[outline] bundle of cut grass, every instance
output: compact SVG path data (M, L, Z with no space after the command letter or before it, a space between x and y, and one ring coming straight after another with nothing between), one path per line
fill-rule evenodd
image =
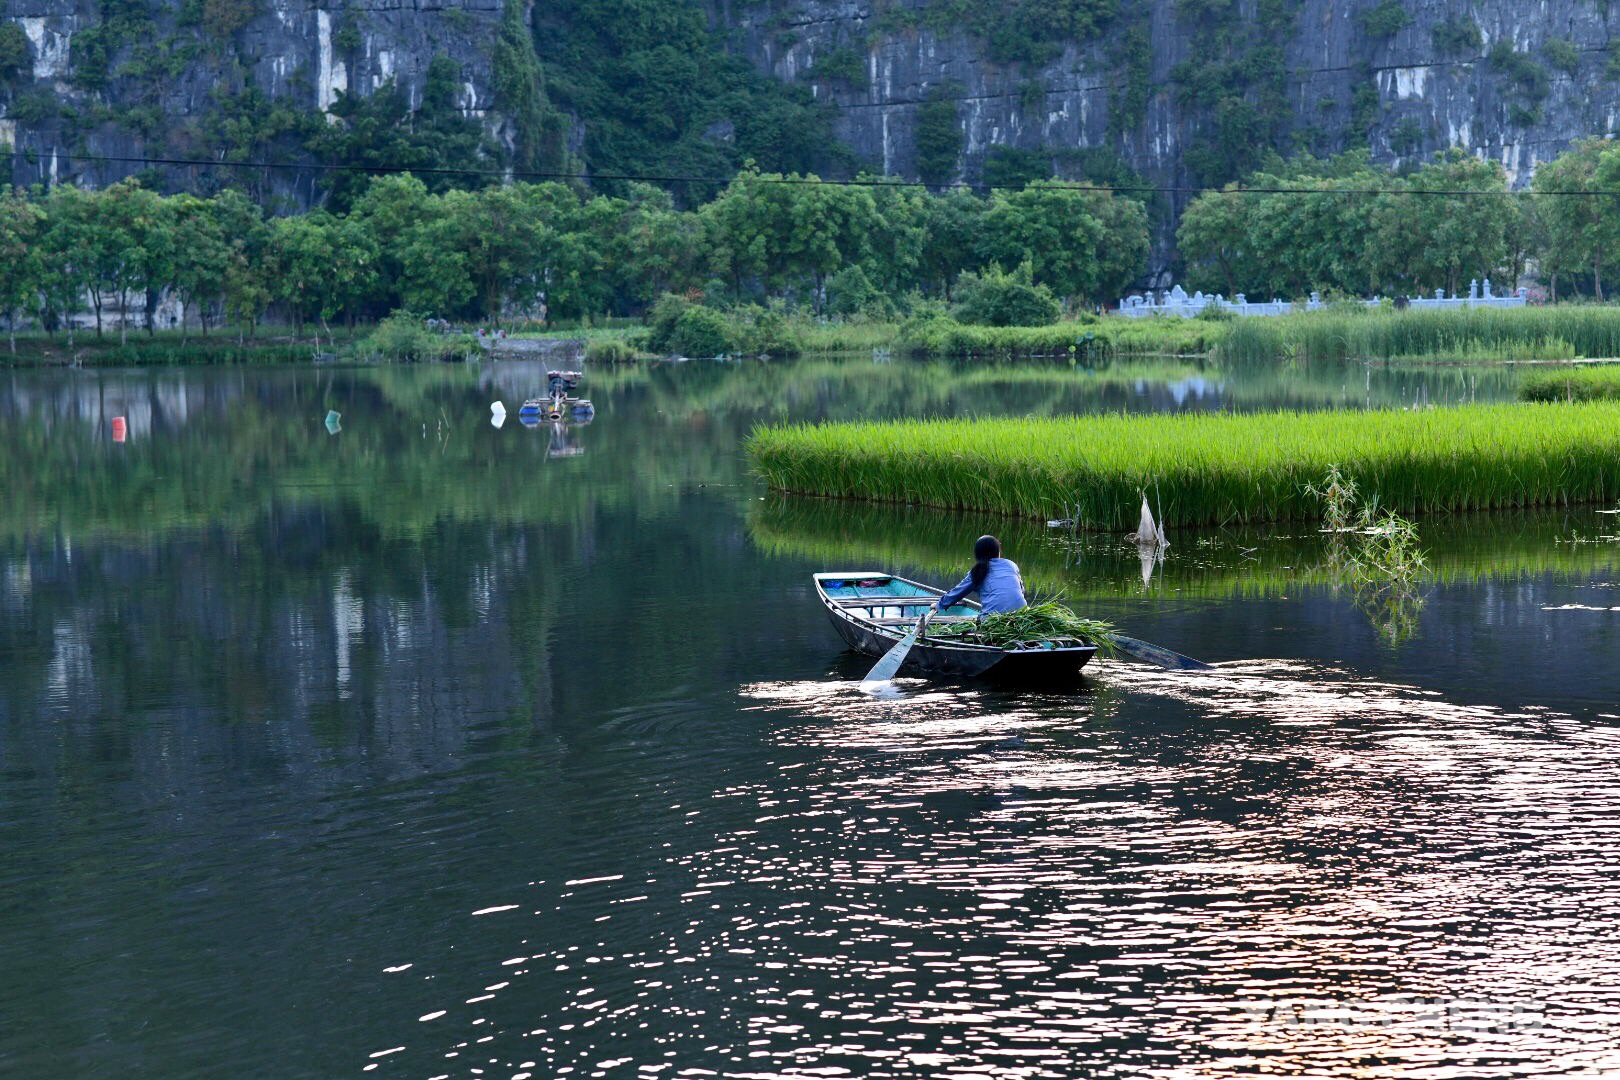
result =
M1223 414L908 421L771 426L756 429L746 444L758 472L777 490L1048 519L1067 505L1085 528L1127 531L1136 524L1142 491L1153 491L1167 526L1317 519L1323 504L1305 490L1335 464L1363 491L1377 493L1381 508L1406 515L1550 504L1611 502L1620 497L1620 403L1585 404L1487 405L1408 411Z
M1521 400L1540 402L1579 402L1620 399L1620 365L1562 368L1528 374L1520 381L1518 395Z
M1097 645L1104 652L1111 652L1111 641L1115 628L1105 621L1084 619L1054 599L1033 603L1015 611L986 614L974 623L942 624L928 628L929 636L937 638L958 638L1005 649L1056 641L1075 640Z

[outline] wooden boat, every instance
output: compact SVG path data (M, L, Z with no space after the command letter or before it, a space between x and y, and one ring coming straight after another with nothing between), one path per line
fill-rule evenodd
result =
M875 659L882 656L912 628L923 613L930 612L929 626L978 620L980 605L966 600L942 612L931 613L943 591L890 574L864 571L814 574L817 593L839 635L855 651ZM955 678L985 678L1033 683L1073 681L1096 652L1095 644L1068 638L1052 641L1030 642L1008 649L983 644L932 637L925 631L910 651L901 674Z

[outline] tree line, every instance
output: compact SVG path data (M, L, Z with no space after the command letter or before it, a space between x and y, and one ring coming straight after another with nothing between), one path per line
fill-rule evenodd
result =
M1452 295L1479 277L1512 284L1532 268L1551 288L1553 299L1576 292L1603 300L1607 257L1620 238L1620 142L1588 138L1537 169L1528 192L1512 192L1502 167L1454 148L1407 172L1374 165L1364 151L1325 160L1305 156L1263 168L1240 183L1194 198L1181 218L1176 238L1189 286L1234 295L1296 299L1315 291L1360 295L1418 295L1443 287Z
M641 314L663 293L681 293L718 305L778 301L809 311L892 311L893 299L911 294L949 298L959 275L996 265L1030 268L1034 281L1073 301L1095 303L1116 295L1144 272L1149 243L1147 211L1135 199L1043 181L982 197L960 189L937 195L905 183L844 184L747 170L701 208L682 210L662 188L634 184L624 195L595 195L562 183L521 183L436 193L408 173L375 178L341 214L323 210L273 218L235 189L204 197L159 194L130 179L94 192L71 186L0 193L0 312L11 325L33 319L53 330L88 310L100 334L117 308L120 334L128 332L120 298L145 297L145 310L135 320L149 330L162 295L174 295L207 329L227 321L247 331L275 308L298 329L373 318L398 310L452 320Z

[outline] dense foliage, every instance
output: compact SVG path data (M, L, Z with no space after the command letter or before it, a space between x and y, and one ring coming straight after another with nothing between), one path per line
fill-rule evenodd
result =
M780 337L770 303L853 317L889 317L924 294L948 295L960 276L998 261L1018 268L1016 289L990 271L968 290L989 321L1056 318L1056 296L1091 302L1102 300L1143 271L1147 244L1146 217L1139 204L1103 193L1037 185L986 200L959 190L939 197L897 182L845 185L747 170L699 210L679 210L667 190L630 184L621 195L591 195L557 182L438 191L411 175L389 175L343 191L345 208L268 219L252 201L232 189L210 198L160 195L131 180L94 193L70 186L0 195L0 256L0 312L11 324L32 317L54 327L89 303L99 330L120 296L146 296L144 322L150 330L157 299L167 289L208 322L225 319L249 329L274 305L298 330L406 310L443 319L550 318L642 313L665 293L701 298L706 306L684 314L673 349L699 355L762 349ZM988 298L984 283L997 281L1035 306ZM735 309L726 329L712 316L719 307Z
M1522 201L1510 194L1501 167L1454 150L1403 176L1371 164L1363 151L1322 162L1306 156L1289 163L1277 162L1240 183L1201 196L1188 205L1177 236L1191 286L1266 298L1274 296L1296 298L1316 290L1365 295L1377 292L1426 294L1439 286L1452 294L1475 279L1515 280L1524 263L1529 236ZM1480 192L1472 197L1453 192Z

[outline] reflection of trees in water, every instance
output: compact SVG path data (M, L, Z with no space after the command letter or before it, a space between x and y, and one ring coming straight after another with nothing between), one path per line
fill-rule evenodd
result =
M342 778L327 768L333 756L363 750L367 769L391 778L441 771L486 724L510 725L534 738L533 721L550 713L554 695L548 639L560 597L533 568L537 551L567 551L569 538L527 529L503 533L451 525L423 543L383 538L349 508L275 511L246 533L212 530L173 534L153 543L34 543L13 550L2 562L6 582L27 581L26 590L8 591L8 618L0 625L6 677L0 681L0 716L13 717L7 740L26 747L59 726L71 736L116 730L127 754L167 762L149 781L239 750L243 736L260 745L264 765L293 782L322 788Z

